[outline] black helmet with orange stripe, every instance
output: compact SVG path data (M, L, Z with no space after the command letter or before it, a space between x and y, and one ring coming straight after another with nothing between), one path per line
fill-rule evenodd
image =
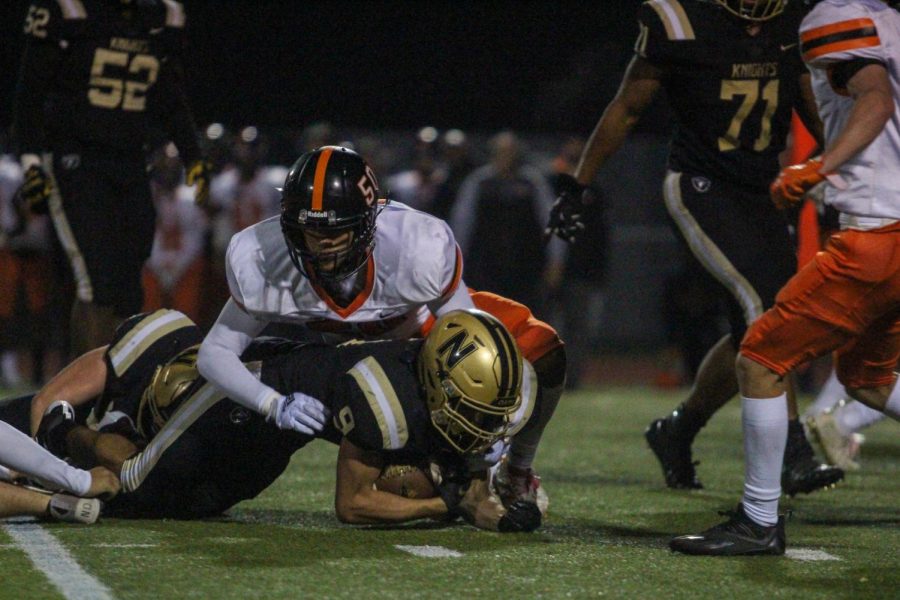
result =
M355 273L364 266L374 246L375 222L378 210L379 191L377 180L371 168L359 154L347 148L335 146L325 146L303 154L292 166L286 178L282 192L281 213L281 226L293 263L303 273L324 280L341 280Z

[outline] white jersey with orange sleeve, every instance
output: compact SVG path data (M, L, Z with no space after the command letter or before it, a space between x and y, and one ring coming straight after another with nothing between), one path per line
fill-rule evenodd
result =
M462 257L452 232L444 221L399 203L391 202L384 206L378 217L374 249L365 267L366 282L364 287L348 306L343 307L334 302L324 289L299 272L291 261L278 218L271 218L241 231L233 237L227 251L226 274L232 296L249 314L262 321L303 324L315 330L368 339L405 338L419 335L430 314L428 305L451 297L460 285L462 269Z
M847 215L893 219L900 219L900 13L880 0L823 0L803 20L800 31L802 57L811 70L813 87L820 116L824 122L826 143L831 143L844 127L854 102L844 88L839 65L852 61L859 65L878 63L886 67L892 88L895 104L894 114L874 141L838 169L838 174L848 183L845 190L828 185L824 201Z

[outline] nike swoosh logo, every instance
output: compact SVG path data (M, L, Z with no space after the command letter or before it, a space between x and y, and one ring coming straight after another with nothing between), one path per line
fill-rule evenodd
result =
M783 52L788 50L798 45L798 43L792 43L794 44L780 45L780 50Z

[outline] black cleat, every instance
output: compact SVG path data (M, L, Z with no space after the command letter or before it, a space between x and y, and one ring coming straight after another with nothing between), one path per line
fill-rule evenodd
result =
M65 440L66 435L75 425L75 412L71 404L63 400L57 400L48 406L41 419L35 438L38 443L57 457L64 458L68 455Z
M676 489L702 489L703 485L696 476L695 467L699 462L692 461L691 443L673 432L671 416L666 418L654 420L645 431L644 435L651 449L661 464L667 486Z
M796 425L792 422L789 430L788 439L783 462L781 481L783 493L789 496L793 496L799 493L807 494L817 490L832 487L844 478L844 471L840 468L821 463L816 458L812 448L806 438L798 421Z
M784 555L786 540L785 535L784 516L779 516L776 526L763 526L754 522L745 514L742 504L738 504L736 511L720 512L721 515L730 517L728 521L715 526L699 534L679 536L671 540L669 545L671 550L692 555L736 556L743 555Z

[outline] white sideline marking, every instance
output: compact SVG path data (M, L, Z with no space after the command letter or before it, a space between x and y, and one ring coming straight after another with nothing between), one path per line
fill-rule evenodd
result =
M149 548L158 547L160 544L152 543L98 543L94 544L89 544L90 547L99 548Z
M51 534L35 523L4 523L3 528L27 555L36 568L42 572L64 597L70 600L113 600L112 593L104 584L82 569L61 543Z
M806 548L798 548L794 549L787 549L784 554L789 558L802 561L840 561L840 558L824 551Z
M422 545L423 546L413 545L395 545L395 548L419 557L432 558L462 557L463 554L455 550L440 546Z

